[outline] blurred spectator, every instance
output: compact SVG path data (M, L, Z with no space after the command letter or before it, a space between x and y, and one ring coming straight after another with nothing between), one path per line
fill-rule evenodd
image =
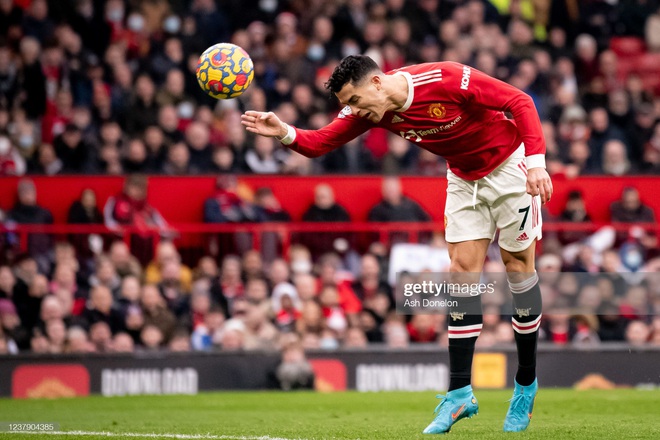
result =
M561 213L558 219L560 221L574 223L581 223L590 222L591 218L587 212L582 192L578 190L572 190L569 194L564 210ZM559 240L564 244L574 242L584 238L584 233L580 231L560 230L558 236Z
M657 174L660 170L660 123L656 123L654 126L653 131L648 141L643 148L643 159L642 168L646 173Z
M87 328L89 328L98 322L105 322L109 327L112 334L116 333L124 328L124 320L120 311L113 306L113 295L110 289L103 285L97 285L90 291L90 299L87 308L83 313L83 317L86 323Z
M126 333L121 332L116 334L112 340L111 345L111 351L115 353L130 353L134 352L134 342L130 335Z
M192 350L191 343L191 338L187 331L183 329L176 332L169 342L167 348L172 352L188 352Z
M320 257L317 265L317 269L319 276L319 284L321 287L321 291L328 286L336 287L338 296L338 304L344 312L351 323L356 323L357 314L362 309L362 305L351 286L351 279L343 277L341 271L341 261L337 255L333 253L327 253Z
M330 185L326 184L318 184L314 190L314 202L303 215L303 221L316 222L348 222L350 219L348 212L340 205L335 202L334 191Z
M178 142L168 147L166 162L162 166L163 173L167 175L179 175L196 174L200 173L200 170L190 163L191 155L190 151L186 144L182 142Z
M100 255L95 262L94 273L91 274L88 281L90 286L92 287L100 285L107 287L115 298L118 296L121 283L121 279L118 274L111 260L106 255Z
M199 173L203 173L209 170L212 159L212 147L210 143L210 129L203 123L194 121L189 124L185 131L185 142L188 148L190 156L189 166Z
M15 222L19 224L53 224L53 216L49 210L37 204L37 196L36 187L33 181L29 179L23 179L18 182L17 189L17 201L13 208L7 214L7 220ZM45 273L50 270L50 253L52 242L50 235L40 233L31 233L28 238L28 250L37 263L40 270Z
M0 177L5 176L22 176L26 171L27 166L25 161L18 150L13 144L8 137L4 135L0 135Z
M292 344L283 348L281 362L278 366L275 374L281 389L287 391L297 389L314 389L314 373L310 363L306 360L303 347L298 344Z
M280 146L275 144L276 141L272 138L268 138L261 136L257 136L254 140L254 148L249 148L245 155L245 162L250 172L258 174L275 174L281 171L282 166L286 161L288 154Z
M289 213L283 209L279 201L275 196L269 187L261 187L256 190L254 200L257 217L260 221L271 222L287 222L291 221L291 217ZM261 236L261 250L265 260L271 262L281 253L281 238L277 232L264 232Z
M655 215L652 209L648 206L643 204L640 198L638 190L632 187L625 187L622 193L621 199L611 204L610 209L611 220L614 222L655 222Z
M629 343L634 346L641 346L645 344L649 341L650 333L649 326L644 322L640 320L632 320L627 326L625 332L625 340Z
M211 306L211 307L204 317L204 321L193 328L190 338L190 348L197 351L202 351L211 350L216 344L216 339L220 332L225 321L225 314L223 310L216 306Z
M150 259L152 243L151 233L154 227L161 232L167 228L167 223L158 210L147 201L148 182L146 176L138 175L131 175L126 178L122 192L115 196L110 197L107 201L104 208L104 221L106 226L111 229L120 231L123 225L135 228L138 234L131 234L131 253L144 264Z
M96 193L92 188L87 188L82 191L80 198L74 201L69 208L67 218L67 223L72 224L103 224L103 217L97 205ZM94 239L102 244L102 238L97 234L71 234L69 240L75 247L77 252L83 258L89 258L101 249L95 249L92 244Z
M410 342L417 343L422 343L435 342L438 336L438 330L435 325L434 320L434 315L414 315L411 319L407 326L410 337Z
M160 349L163 345L165 341L164 336L160 328L155 325L151 324L146 324L142 329L140 333L140 338L141 346L147 351L156 351Z
M207 199L204 204L204 221L208 223L237 223L257 220L257 213L253 205L240 197L238 193L238 184L235 176L220 176L216 182L216 192L213 197Z
M30 169L31 172L37 174L42 174L50 176L58 174L63 170L63 162L58 158L52 145L47 143L42 143L37 149L33 158L33 162Z
M176 317L167 307L165 300L156 286L152 284L148 284L142 287L141 303L144 315L144 326L142 332L148 326L154 326L159 330L161 340L156 344L159 344L164 341L168 341L173 334L176 327ZM147 332L149 336L154 336L152 332Z
M70 123L66 125L62 134L56 137L53 144L58 158L62 161L62 171L66 173L86 173L90 171L95 160L90 154L95 150L83 140L80 128L74 124Z
M244 349L246 328L244 323L238 319L231 319L226 321L223 327L220 337L220 345L222 351L238 351Z
M30 343L30 335L27 329L21 325L21 321L15 306L11 300L7 299L0 299L0 334L3 334L8 341L8 351L12 354L16 354L20 348L20 350L25 350L29 349Z
M350 222L350 216L344 207L335 202L335 198L334 191L330 185L321 182L314 189L314 201L304 213L301 220L308 222ZM318 255L328 250L333 248L333 242L338 238L343 237L347 234L325 232L323 233L304 233L300 234L300 242L308 247L313 255Z
M604 143L603 149L601 171L604 175L622 176L635 171L630 167L632 166L628 156L625 144L618 140L610 140Z
M368 217L369 221L384 222L399 222L404 221L419 222L431 220L429 214L425 212L421 206L414 201L403 194L400 179L396 177L386 177L382 183L382 200L370 210Z
M130 275L134 276L140 279L142 275L142 268L139 262L130 252L129 248L125 242L117 240L112 242L109 249L108 256L115 268L119 276L123 278Z
M86 330L78 326L72 326L67 331L66 342L64 350L65 353L90 353L95 351L95 347L90 343Z
M134 93L131 105L127 110L126 119L126 130L129 135L136 135L140 133L149 126L157 123L158 107L155 98L155 86L151 77L146 74L139 74L135 80Z
M263 221L285 221L283 222L291 221L291 217L287 211L283 209L279 201L275 196L269 187L259 187L255 193L255 204L258 211L258 217Z
M172 241L164 240L157 245L155 253L155 258L149 263L145 269L144 275L145 283L150 284L159 284L163 279L163 270L168 263L176 263L179 267L179 275L178 280L183 291L190 292L192 287L192 272L190 268L182 263L181 257L175 245Z
M10 299L10 300L14 297L17 286L16 279L10 267L5 265L0 265L0 299Z
M247 200L240 194L237 180L235 176L231 175L217 177L216 184L216 189L215 193L204 201L204 222L209 223L236 223L253 222L259 220L259 213L251 202ZM252 247L252 237L247 233L222 233L218 235L218 247L222 249L226 249L231 252L236 250L242 253Z
M367 298L372 297L378 293L383 293L392 297L392 292L390 286L386 283L382 274L380 264L377 257L373 254L367 253L362 256L360 262L360 269L358 278L353 282L352 287L358 297L363 301Z
M67 219L67 223L74 224L103 224L103 217L97 206L96 194L92 188L87 188L83 190L79 199L73 202L69 209Z

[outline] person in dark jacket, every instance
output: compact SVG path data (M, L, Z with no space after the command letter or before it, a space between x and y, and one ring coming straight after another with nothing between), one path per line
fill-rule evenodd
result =
M336 203L333 189L330 185L323 183L316 186L314 190L314 202L303 215L303 221L312 222L350 222L350 216L344 207Z
M373 207L369 213L368 218L369 221L383 222L424 222L430 220L430 216L418 203L403 195L400 179L396 177L387 177L383 179L382 188L382 201Z
M49 210L37 204L37 194L34 182L30 179L23 179L18 182L17 191L18 201L14 206L7 214L7 219L15 222L19 224L53 224L53 216ZM28 253L36 260L40 270L47 274L50 269L50 258L52 243L51 237L47 234L33 233L28 237Z

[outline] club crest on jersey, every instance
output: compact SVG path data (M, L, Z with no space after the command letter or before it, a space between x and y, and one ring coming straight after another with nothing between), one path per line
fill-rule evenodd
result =
M442 119L446 114L446 110L444 106L439 103L435 103L430 105L427 111L428 115L433 118Z
M339 118L344 118L351 115L352 113L351 107L347 105L339 112L338 117Z

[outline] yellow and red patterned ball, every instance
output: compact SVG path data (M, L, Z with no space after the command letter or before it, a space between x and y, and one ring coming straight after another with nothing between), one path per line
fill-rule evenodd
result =
M246 51L239 46L229 43L218 43L205 50L199 58L196 74L200 87L211 96L218 99L229 99L238 97L248 88L254 78L254 68L252 60Z

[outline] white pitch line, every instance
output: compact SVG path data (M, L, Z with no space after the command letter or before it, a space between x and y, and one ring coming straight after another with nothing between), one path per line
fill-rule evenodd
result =
M181 434L165 433L161 434L155 433L127 433L113 432L73 431L27 431L23 432L17 431L5 432L3 434L9 433L11 434L46 435L81 436L95 436L125 438L143 438L166 439L197 440L306 440L304 439L291 439L278 437L264 436L241 436L223 435L201 434Z

